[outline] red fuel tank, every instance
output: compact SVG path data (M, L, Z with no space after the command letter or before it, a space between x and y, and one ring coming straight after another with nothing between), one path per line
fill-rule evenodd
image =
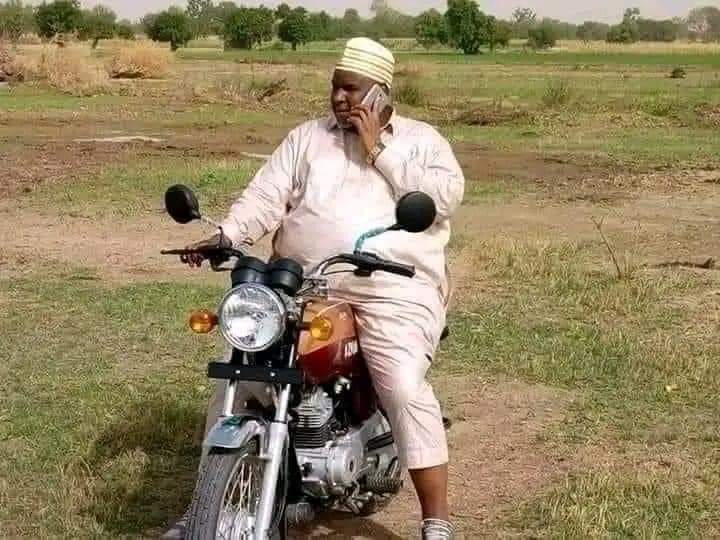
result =
M353 313L349 305L345 303L331 303L323 301L315 301L306 306L304 317L304 323L309 324L318 317L322 317L328 320L332 327L332 334L329 340L316 340L309 331L303 332L300 340L298 364L305 373L308 382L320 385L333 381L339 377L344 377L350 379L364 375L366 370L360 353Z

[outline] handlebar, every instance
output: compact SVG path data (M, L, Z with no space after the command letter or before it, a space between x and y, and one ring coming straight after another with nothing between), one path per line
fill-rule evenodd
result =
M329 267L340 264L348 264L356 267L355 274L362 277L368 277L378 270L408 278L413 278L416 273L415 267L383 259L371 253L363 252L356 252L333 256L322 263L310 274L314 276L322 276ZM199 249L176 249L162 250L160 254L178 256L199 254L211 262L212 269L218 269L221 265L232 257L242 257L246 254L234 248L213 246Z
M161 250L161 255L187 256L197 254L201 255L204 259L209 261L212 269L217 272L228 271L232 269L221 266L232 257L242 257L246 254L237 249L217 246L210 247L190 249L186 248L182 249L177 249Z
M413 278L417 272L413 266L403 264L379 258L374 254L363 252L349 254L342 254L331 258L325 261L318 269L318 273L322 274L331 266L338 264L349 264L357 267L356 274L363 277L367 277L377 271L381 271L409 278Z

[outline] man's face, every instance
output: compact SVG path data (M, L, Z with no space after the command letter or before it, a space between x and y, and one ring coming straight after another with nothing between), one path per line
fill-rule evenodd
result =
M333 113L341 126L347 127L349 124L350 113L353 107L360 105L364 98L375 83L374 81L361 75L346 71L336 70L333 77L332 84L331 102Z

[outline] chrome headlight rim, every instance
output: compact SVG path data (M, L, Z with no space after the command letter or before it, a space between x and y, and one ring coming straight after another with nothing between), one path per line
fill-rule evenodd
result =
M234 348L244 352L251 353L261 352L268 349L280 340L284 334L286 327L287 307L280 296L270 288L262 284L256 283L242 283L228 290L222 299L218 309L219 325L220 331L224 339ZM276 309L280 320L277 330L270 341L256 347L250 347L242 343L234 336L229 332L224 323L224 309L228 301L241 290L247 290L253 289L266 295Z

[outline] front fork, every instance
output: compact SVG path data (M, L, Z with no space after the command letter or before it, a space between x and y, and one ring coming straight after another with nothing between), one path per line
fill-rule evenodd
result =
M276 409L274 420L270 423L267 441L267 452L264 457L266 464L264 471L262 488L259 500L254 535L255 540L267 540L270 536L275 505L277 486L280 470L284 466L283 459L286 454L284 450L288 435L288 413L291 391L291 385L284 385L281 390L277 400ZM295 347L293 346L290 352L290 368L294 367L295 357Z

